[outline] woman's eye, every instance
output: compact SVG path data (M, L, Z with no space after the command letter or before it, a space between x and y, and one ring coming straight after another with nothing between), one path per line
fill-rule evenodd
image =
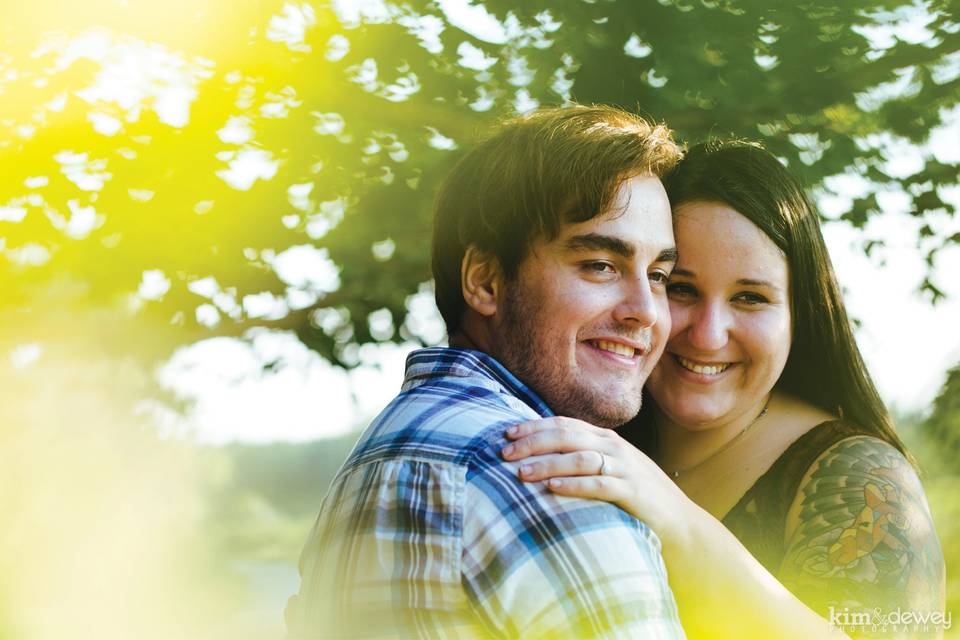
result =
M668 295L672 298L677 299L687 299L695 297L696 293L696 289L692 285L681 282L675 282L671 283L668 283L667 288Z
M755 293L746 292L737 295L735 298L736 301L750 305L757 305L769 302L765 296Z

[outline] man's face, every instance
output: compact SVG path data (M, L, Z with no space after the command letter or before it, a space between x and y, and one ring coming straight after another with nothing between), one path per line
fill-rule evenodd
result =
M535 242L514 279L503 282L503 294L497 303L491 347L492 354L524 382L535 390L557 414L583 419L599 426L617 427L636 415L640 407L642 386L662 353L671 326L665 285L676 258L669 203L659 178L644 176L627 179L620 186L609 211L585 222L565 225L555 240Z

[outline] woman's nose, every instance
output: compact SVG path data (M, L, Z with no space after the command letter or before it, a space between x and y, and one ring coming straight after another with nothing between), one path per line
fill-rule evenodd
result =
M702 307L693 315L691 324L688 329L688 339L692 347L705 351L715 351L724 347L728 340L728 335L732 319L729 310L722 304L703 303Z

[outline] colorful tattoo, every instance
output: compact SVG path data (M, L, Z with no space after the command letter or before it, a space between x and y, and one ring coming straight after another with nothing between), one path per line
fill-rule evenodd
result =
M942 611L944 604L944 564L941 550L918 476L903 455L888 443L869 436L856 436L837 443L817 459L801 483L787 526L787 550L780 573L782 582L810 606L824 615L830 608L875 611L911 610L916 611Z

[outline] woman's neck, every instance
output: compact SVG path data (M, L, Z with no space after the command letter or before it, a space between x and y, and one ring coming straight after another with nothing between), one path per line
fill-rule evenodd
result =
M754 430L777 401L773 393L749 408L740 415L726 422L700 428L696 425L684 425L672 420L657 408L655 415L655 422L658 434L657 462L667 473L676 477L684 472L699 467L734 445L737 441L749 439Z

